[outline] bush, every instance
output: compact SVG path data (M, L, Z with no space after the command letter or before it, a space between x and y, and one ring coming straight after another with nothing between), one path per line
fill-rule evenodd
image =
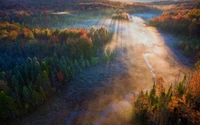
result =
M99 62L99 58L97 57L92 57L91 60L92 65L97 65Z

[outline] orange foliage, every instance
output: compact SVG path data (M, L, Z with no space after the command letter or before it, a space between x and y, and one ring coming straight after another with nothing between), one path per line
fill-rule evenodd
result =
M33 32L29 29L25 28L23 29L24 33L24 37L27 39L34 39L34 37Z
M197 125L198 124L199 125L200 123L200 111L192 111L191 113L190 111L190 116L193 123L193 124Z
M173 96L172 95L171 100L168 104L168 106L171 112L172 111L173 112L176 107L177 109L178 105L178 98L176 96Z
M47 37L50 37L51 35L51 29L50 31L47 27L45 30Z
M86 30L82 29L78 32L81 34L81 37L86 38L87 37L87 33Z
M51 36L51 41L56 42L58 41L58 35L55 35Z
M39 35L41 31L39 30L41 29L34 29L34 33L37 35Z
M200 73L195 73L192 77L190 81L189 87L191 92L191 94L193 97L198 95L200 92Z
M145 96L141 95L140 96L139 98L138 98L136 103L137 107L135 110L137 111L135 112L139 112L140 111L148 108L148 100Z
M14 24L9 24L8 27L9 30L14 30L19 31L20 29L20 27L18 25Z
M7 22L2 22L4 23L0 23L0 30L5 30L9 32L13 30L18 31L20 30L20 26L19 26L16 24L11 24Z
M57 77L59 81L63 81L64 79L63 73L61 72L57 72Z
M18 33L16 31L12 30L9 34L9 39L12 40L16 40L18 36Z

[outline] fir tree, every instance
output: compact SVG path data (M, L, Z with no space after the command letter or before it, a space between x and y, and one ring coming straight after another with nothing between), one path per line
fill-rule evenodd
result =
M29 89L24 85L23 88L23 98L25 102L31 102L30 97Z
M42 87L40 85L40 89L39 92L41 101L45 101L46 99L46 95Z

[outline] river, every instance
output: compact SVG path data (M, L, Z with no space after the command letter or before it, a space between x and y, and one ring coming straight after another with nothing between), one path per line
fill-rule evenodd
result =
M164 85L166 88L177 80L184 76L185 73L188 73L190 68L189 59L183 56L179 50L175 49L174 45L177 40L177 38L171 35L159 32L155 27L146 26L146 21L156 15L142 13L144 14L137 14L129 15L131 21L125 21L113 20L109 18L91 21L87 20L85 24L79 24L78 27L88 28L93 27L97 28L100 27L105 27L113 33L113 37L111 42L105 46L105 52L110 52L114 51L116 55L116 58L108 63L98 65L98 66L87 69L71 83L69 87L63 88L61 97L55 97L37 111L23 120L21 124L46 124L85 125L93 124L96 125L123 125L130 124L134 109L132 103L135 96L141 90L149 90L153 85L157 77L163 77L165 83Z

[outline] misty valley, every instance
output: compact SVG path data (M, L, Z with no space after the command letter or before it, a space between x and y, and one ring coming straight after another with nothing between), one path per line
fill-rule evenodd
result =
M5 125L106 125L196 125L200 124L200 35L200 0L182 1L159 1L109 0L37 0L33 1L29 0L2 0L0 3L0 124Z

